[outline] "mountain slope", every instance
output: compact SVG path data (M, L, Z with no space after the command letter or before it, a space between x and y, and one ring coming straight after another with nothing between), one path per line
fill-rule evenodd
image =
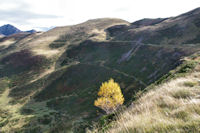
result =
M108 18L91 20L77 25L61 27L57 27L46 32L29 34L21 33L2 38L0 41L0 86L4 86L0 90L0 106L5 108L0 110L2 114L0 117L0 126L3 132L60 132L64 131L69 132L84 132L86 127L90 126L93 121L97 121L105 112L97 108L93 105L100 84L110 78L114 78L120 85L125 98L125 105L129 105L135 98L135 94L181 64L183 57L191 55L199 50L199 41L192 43L182 43L185 41L195 40L195 38L186 38L186 36L197 36L200 28L189 22L200 18L197 10L184 15L173 18L151 20L151 19L135 23L130 23L126 21L119 19ZM158 36L161 32L159 30L168 28L174 25L182 26L182 24L188 25L181 32L182 36L178 36L173 32L171 33L167 30L162 30L162 37ZM171 30L177 32L176 27L172 27ZM170 33L170 38L164 39ZM198 32L189 32L193 30ZM173 40L178 43L173 43Z
M186 59L185 64L179 67L172 72L171 71L171 76L175 76L175 78L168 78L166 82L153 87L155 89L152 89L140 96L140 97L137 101L133 102L131 106L118 116L120 118L116 122L110 123L110 127L106 132L110 133L133 132L143 133L150 132L180 132L184 133L193 132L200 132L200 95L199 76L200 78L199 54ZM186 71L183 71L185 66L191 63L195 63L196 64L194 68L191 68Z
M199 43L198 39L200 34L199 27L200 27L199 22L200 12L200 8L198 8L194 10L176 17L169 18L165 19L161 19L162 20L158 22L160 23L146 25L138 28L136 27L135 29L135 23L129 26L124 26L120 28L115 29L115 28L108 29L109 33L110 31L110 36L115 40L137 40L142 37L144 43L147 44L157 44L161 45L166 44L178 45L183 44L194 44ZM145 20L150 23L154 20L147 20L149 19ZM155 19L154 21L158 21L159 20ZM141 25L144 20L142 21L141 19ZM113 35L112 32L116 32ZM121 32L123 31L128 31L126 32ZM116 31L120 31L119 33Z

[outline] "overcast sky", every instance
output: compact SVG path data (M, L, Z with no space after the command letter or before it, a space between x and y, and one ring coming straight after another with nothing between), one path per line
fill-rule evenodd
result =
M0 0L0 25L7 24L12 24L22 30L28 30L33 29L40 30L44 30L50 27L59 26L71 25L80 23L90 19L109 17L114 18L120 18L132 22L144 18L148 18L169 17L178 15L191 10L195 8L200 7L200 0Z

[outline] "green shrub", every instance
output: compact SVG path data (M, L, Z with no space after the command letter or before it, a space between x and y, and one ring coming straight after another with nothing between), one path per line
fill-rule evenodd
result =
M38 122L42 124L46 125L51 123L52 119L49 115L45 115L42 117L38 118Z
M183 76L188 73L192 71L196 67L197 63L198 62L190 61L186 61L184 62L174 70L171 71L162 77L153 84L158 85L165 82L170 80L176 78Z
M181 98L185 98L184 99L191 97L193 95L190 91L186 89L181 89L183 90L178 90L171 95L175 98L179 98L177 99Z
M25 108L21 110L21 113L24 114L31 114L35 111L32 109Z
M196 65L196 62L191 62L193 61L189 62L188 62L182 65L181 66L179 70L178 69L177 73L187 73L194 69Z
M112 121L115 120L115 114L108 114L110 115L105 115L100 118L99 122L100 126L105 126Z
M188 112L182 110L180 111L175 112L172 116L176 118L184 120L184 121L187 120L187 119L189 116Z
M198 85L198 82L197 82L187 81L189 82L184 82L184 86L189 87L193 87Z

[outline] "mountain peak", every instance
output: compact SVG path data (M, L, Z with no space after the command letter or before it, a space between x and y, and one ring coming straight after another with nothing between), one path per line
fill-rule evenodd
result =
M2 26L7 26L14 27L14 26L10 24L6 24Z
M7 35L5 36L10 35L21 32L21 31L14 26L10 24L7 24L0 27L0 34Z
M17 28L14 26L10 24L6 24L0 27L0 35L7 36L18 33L25 32L29 33L33 33L37 32L37 31L33 29L31 30L26 31L22 31Z

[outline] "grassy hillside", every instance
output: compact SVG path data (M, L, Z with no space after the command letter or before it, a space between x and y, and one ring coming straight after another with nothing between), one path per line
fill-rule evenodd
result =
M58 27L43 33L35 33L26 35L18 34L7 37L1 38L0 43L0 112L0 126L1 132L47 132L51 133L58 132L85 132L85 128L89 127L95 121L96 121L106 113L92 105L96 98L98 89L101 83L113 77L120 85L125 98L125 106L127 106L134 100L137 93L156 81L157 84L162 81L157 81L161 77L183 63L181 59L198 51L200 47L200 42L198 41L191 43L183 43L196 38L187 38L186 36L191 37L198 36L199 26L192 27L193 23L188 23L199 18L198 9L187 14L173 18L159 19L154 20L150 19L140 21L132 24L124 20L107 18L103 19L90 20L81 24L70 26ZM188 25L182 32L185 36L180 36L174 33L180 29L171 25L182 26L182 23ZM164 39L170 32L170 39ZM165 30L166 27L171 27L170 30ZM171 38L176 40L172 43ZM162 28L162 32L158 33Z
M187 59L183 64L172 71L164 78L162 78L163 83L156 86L152 86L146 89L149 90L144 93L134 102L133 102L131 106L121 113L119 113L117 121L111 123L99 130L97 129L90 132L103 132L114 133L112 132L119 133L127 132L134 133L145 133L158 132L162 133L169 132L179 132L183 133L194 132L200 132L200 98L200 89L199 76L200 78L199 53L198 56L196 55Z
M126 40L124 41L131 40L137 40L142 37L143 41L143 43L148 44L156 44L163 45L168 44L175 45L190 44L194 44L199 43L199 39L200 29L199 31L200 25L200 18L199 20L200 14L200 8L198 8L194 10L176 17L173 17L165 19L154 19L156 20L148 19L144 19L127 26L123 26L115 28L112 27L108 28L108 32L110 36L113 40Z

